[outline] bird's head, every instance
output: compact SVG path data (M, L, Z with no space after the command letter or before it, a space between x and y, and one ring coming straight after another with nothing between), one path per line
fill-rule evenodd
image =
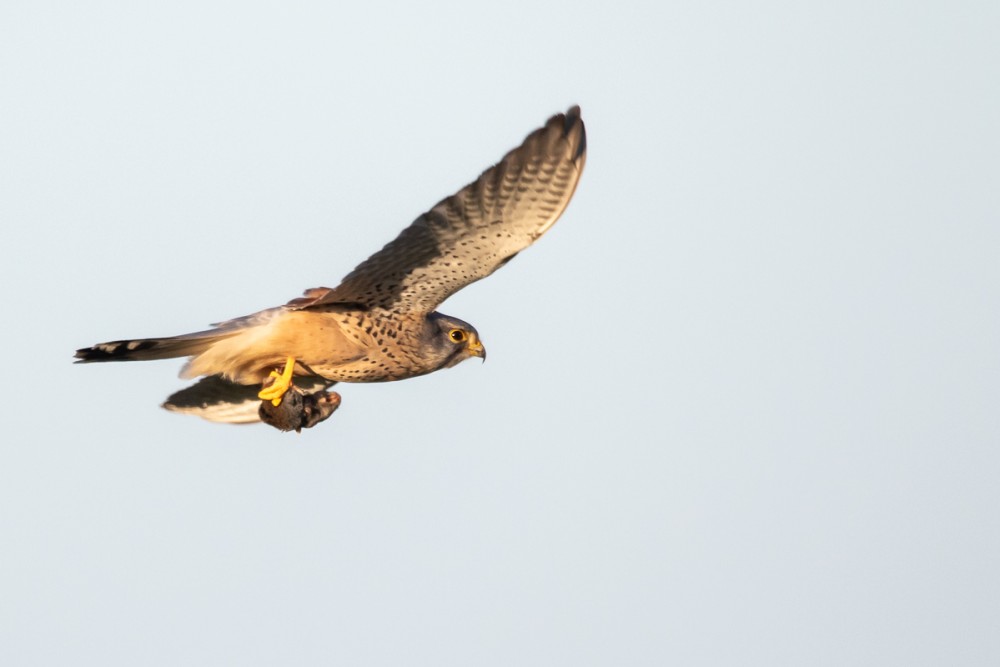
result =
M478 357L485 361L486 357L486 351L475 328L470 324L458 319L436 313L429 316L431 343L437 355L442 361L440 368L449 368L471 357Z

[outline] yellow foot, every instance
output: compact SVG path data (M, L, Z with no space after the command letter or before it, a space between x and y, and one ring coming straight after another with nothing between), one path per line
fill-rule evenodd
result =
M295 361L294 357L288 356L283 372L272 371L269 377L273 379L273 383L265 387L259 392L258 397L263 400L270 400L273 406L277 407L281 404L282 398L292 385L292 377L295 365Z

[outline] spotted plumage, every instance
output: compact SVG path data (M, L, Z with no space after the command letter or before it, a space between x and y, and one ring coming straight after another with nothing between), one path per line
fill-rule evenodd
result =
M432 207L401 232L398 237L351 271L336 288L314 288L283 306L213 325L209 330L167 338L112 341L76 351L80 362L121 361L189 357L181 377L203 377L200 382L171 396L163 407L229 423L255 421L255 387L275 381L273 371L284 366L301 390L304 384L321 391L336 382L378 382L404 379L447 368L473 356L486 357L477 329L464 321L435 312L437 305L463 287L491 274L540 237L558 219L573 195L586 159L585 131L578 106L556 115L471 184Z

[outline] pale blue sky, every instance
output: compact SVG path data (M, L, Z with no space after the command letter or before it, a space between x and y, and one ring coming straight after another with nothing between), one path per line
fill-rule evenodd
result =
M1000 665L1000 448L1000 75L1000 10L995 2L845 3L349 3L12 3L0 5L0 211L7 381L0 390L7 416L0 450L0 663L7 665ZM213 424L164 412L157 405L179 386L179 362L72 366L74 348L113 338L176 334L283 302L309 287L333 283L434 202L465 184L547 118L579 102L588 128L589 160L575 200L552 232L496 275L454 296L441 310L477 325L490 359L399 384L342 386L344 405L331 420L301 435Z

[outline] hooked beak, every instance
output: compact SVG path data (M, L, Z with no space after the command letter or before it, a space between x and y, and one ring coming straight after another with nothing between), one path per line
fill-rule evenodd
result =
M485 348L478 337L472 336L468 343L467 348L471 356L480 357L485 362L487 354Z

